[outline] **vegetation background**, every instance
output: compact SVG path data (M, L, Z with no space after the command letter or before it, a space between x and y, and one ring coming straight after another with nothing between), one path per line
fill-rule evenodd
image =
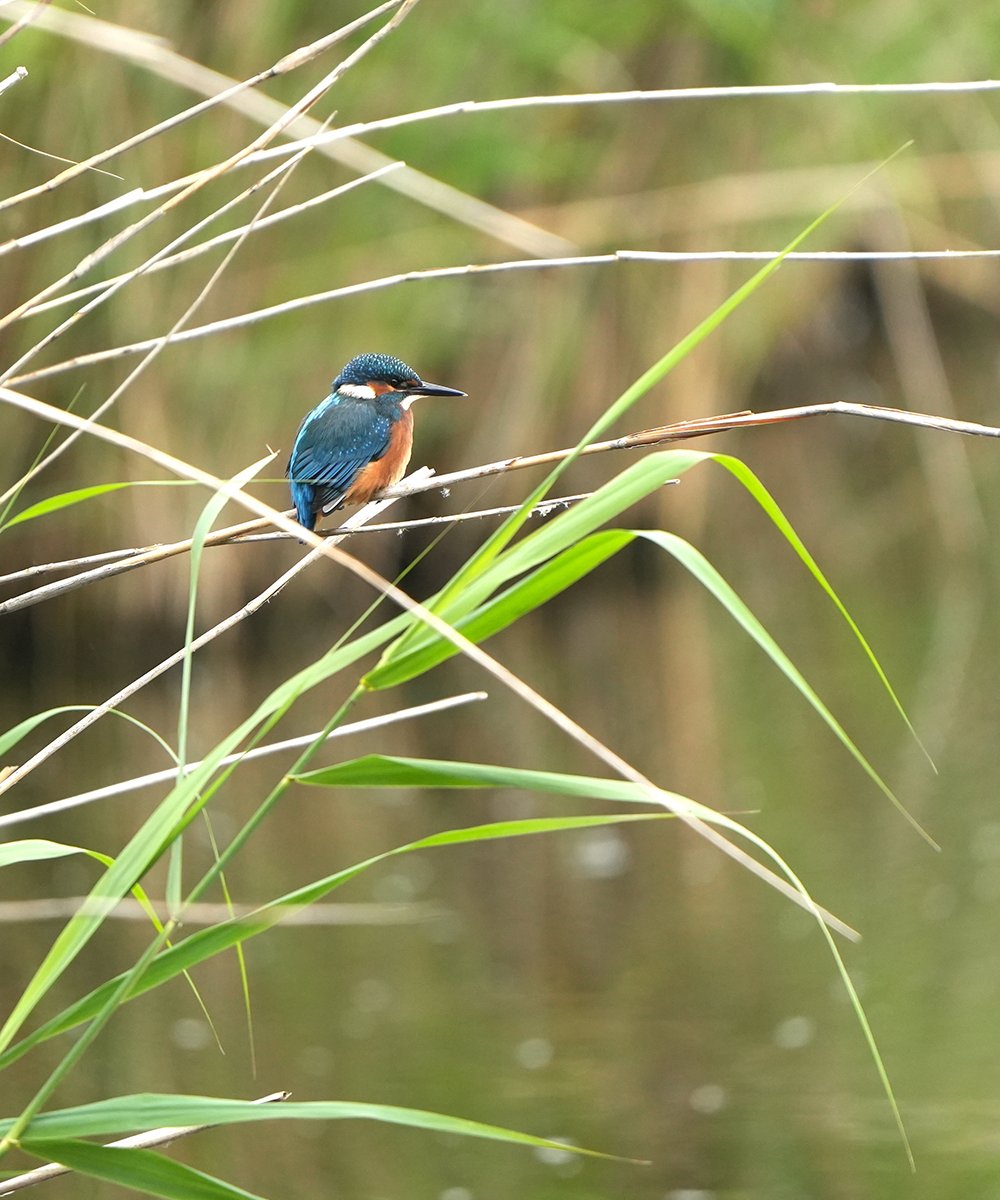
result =
M696 471L629 514L628 524L676 530L702 548L749 603L944 849L935 856L890 807L769 663L680 570L641 546L496 640L492 652L663 786L751 819L823 902L865 934L848 953L914 1142L919 1172L912 1179L865 1047L813 923L671 823L428 853L370 874L337 899L407 906L386 924L283 928L247 947L259 1059L253 1078L235 961L214 961L198 979L228 1052L222 1057L181 983L125 1008L59 1095L65 1105L112 1092L175 1091L247 1097L286 1087L299 1099L342 1097L434 1109L653 1161L649 1167L587 1161L373 1125L280 1125L205 1133L171 1153L266 1195L492 1197L975 1196L996 1190L1000 856L995 525L1000 514L1000 461L995 444L838 418L733 434L706 444L741 456L770 487L872 642L940 769L933 777L828 603L753 504L718 470ZM819 231L810 249L883 250L992 248L998 230L996 94L683 99L456 116L372 135L377 150L548 231L546 254L777 249L902 143L914 143ZM329 302L164 352L115 411L118 427L226 477L290 438L344 361L363 349L387 350L471 398L422 406L414 461L445 470L571 444L621 390L752 273L747 263L711 261L566 267L420 281ZM808 82L919 82L996 76L1000 12L990 4L827 3L618 0L428 0L338 84L321 109L339 125L456 101L521 95ZM791 263L629 415L628 430L719 412L843 399L997 421L996 260L916 262ZM247 240L207 299L197 323L401 271L530 257L528 252L376 182ZM4 618L0 631L0 729L56 704L97 702L181 643L189 567L178 559ZM0 50L0 77L23 62L30 76L0 99L4 134L51 153L82 160L194 102L184 85L110 51L46 31L39 22ZM540 811L519 793L328 793L293 791L228 877L235 899L250 902L437 829ZM192 755L214 745L267 691L327 645L370 601L364 585L323 565L198 658ZM345 0L103 0L95 16L157 37L180 55L241 79L360 13ZM195 489L135 488L28 524L4 537L4 568L186 536L205 501ZM352 742L351 748L591 772L594 766L517 700L492 688L489 703ZM189 173L250 141L260 126L223 108L131 151L117 180L92 171L72 184L72 212ZM211 271L205 259L140 280L58 341L47 362L160 334L184 311ZM166 765L136 728L106 719L24 783L22 807ZM295 546L267 543L206 554L198 626L222 619L294 561ZM34 293L121 225L115 218L5 257L4 309ZM25 492L24 502L105 480L149 478L149 467L88 438ZM113 852L149 811L142 795L70 813L31 832ZM62 1003L131 962L148 931L113 921L65 979ZM89 412L126 374L120 361L22 385L39 399ZM20 920L4 927L0 999L7 1010L57 927ZM3 900L86 892L93 866L66 859L7 872ZM444 582L484 536L476 523L453 529L407 580L418 597ZM523 476L408 501L407 517L520 501ZM108 264L108 275L133 265L222 201L208 188ZM239 772L212 813L223 837L282 769L269 763ZM0 479L15 480L47 432L27 416L4 410ZM289 178L279 204L300 202L357 174L314 154ZM179 679L170 674L135 697L128 710L159 731L175 727ZM50 178L54 164L5 141L0 156L4 195ZM402 690L409 703L485 684L479 670L459 660ZM431 538L370 536L362 556L392 578ZM287 736L318 727L343 695L336 681L289 719ZM5 240L60 218L45 197L6 215ZM332 65L326 57L264 89L289 104ZM38 316L3 333L0 358L12 362L52 321ZM575 465L566 490L591 488L621 466L605 456ZM43 1051L14 1070L26 1092L58 1055ZM48 1185L52 1196L105 1196L112 1190L78 1180ZM281 508L286 492L277 479L259 493Z

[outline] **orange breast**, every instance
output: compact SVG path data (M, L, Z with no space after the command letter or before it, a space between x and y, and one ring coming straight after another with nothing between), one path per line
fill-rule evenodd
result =
M407 407L400 419L393 424L388 448L383 456L363 468L344 496L344 503L359 504L367 502L384 489L398 482L404 475L411 456L413 427L413 412Z

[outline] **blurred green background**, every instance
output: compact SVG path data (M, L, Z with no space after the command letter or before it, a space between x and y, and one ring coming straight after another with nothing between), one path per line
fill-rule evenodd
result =
M703 549L753 608L944 850L935 856L886 803L787 683L682 571L641 545L490 645L493 653L660 784L747 819L787 857L817 898L865 935L846 949L911 1134L919 1172L911 1177L876 1075L821 938L806 916L670 823L429 853L370 874L337 899L411 905L400 924L279 929L248 946L259 1064L252 1077L235 960L213 963L198 979L228 1049L221 1057L181 983L129 1005L58 1095L65 1104L136 1090L251 1096L286 1087L299 1099L348 1098L436 1109L651 1161L648 1167L543 1157L518 1149L379 1126L284 1126L211 1132L174 1148L176 1156L267 1195L492 1200L499 1197L994 1196L1000 1183L1000 938L997 563L990 533L1000 515L997 445L836 417L697 443L740 455L772 490L875 647L940 770L931 775L845 628L765 518L721 470L704 467L627 516L630 526L674 529ZM975 94L651 102L456 116L372 135L375 149L548 231L551 253L778 248L905 141L914 145L850 199L811 242L811 249L991 248L997 239L998 97ZM113 424L223 476L281 447L345 360L361 350L386 350L472 397L420 411L414 460L442 471L571 444L621 390L753 272L745 263L573 267L421 282L342 299L165 351L116 407ZM345 124L467 99L625 89L835 81L876 83L995 77L1000 14L995 5L617 0L424 0L399 30L344 77L313 115ZM993 261L790 265L635 409L620 432L711 413L838 400L880 403L996 423L998 277ZM196 324L400 271L529 257L527 252L376 182L249 239L197 313ZM175 560L4 618L0 631L0 729L56 704L98 702L182 643L188 563ZM0 49L0 78L22 62L31 75L0 99L3 133L52 154L81 159L165 118L198 99L183 83L113 54L107 29L76 42L39 24ZM334 795L304 789L291 795L229 874L238 901L259 901L434 829L573 808L506 793ZM206 751L277 683L320 654L369 603L363 585L324 565L197 659L192 755ZM164 39L159 47L242 79L361 12L342 0L105 0L95 16ZM595 765L516 700L489 684L489 703L338 745L321 760L373 750L592 772ZM23 236L123 193L183 176L247 144L261 126L221 108L141 146L52 194L5 212L2 239ZM3 537L2 569L186 535L205 499L192 489L134 489L25 525ZM137 282L58 340L32 367L163 333L202 288L222 251ZM161 751L131 725L105 719L7 797L19 808L167 765ZM269 543L206 554L198 628L227 616L295 560L295 546ZM4 257L5 311L63 273L145 207ZM113 853L145 817L155 797L143 793L24 829ZM150 478L149 466L88 439L25 492L24 503L95 482ZM132 961L148 936L143 926L113 921L63 981L51 1011ZM25 392L88 413L125 377L132 359L23 384ZM4 926L0 1000L8 1010L59 926L22 920ZM229 197L231 180L182 205L99 269L103 278L135 264ZM3 900L81 894L94 874L70 860L7 872ZM524 473L407 502L406 517L516 502L530 482ZM457 526L408 578L412 594L427 595L479 544L483 526ZM223 839L283 769L279 763L243 767L212 810ZM454 661L358 716L485 684L476 668ZM6 409L0 463L5 487L29 466L47 430ZM313 154L281 191L279 208L351 180L357 172ZM428 544L429 534L370 536L354 550L391 576ZM127 706L168 738L175 728L179 678L168 674ZM5 196L50 178L56 164L3 141L0 165ZM59 1055L52 1045L8 1072L5 1111L14 1111ZM337 680L284 722L287 735L320 727L348 686ZM0 362L13 362L69 308L22 322L0 336ZM289 104L333 65L337 50L264 89ZM565 490L593 487L631 460L603 455L574 466ZM113 1194L78 1179L47 1186L54 1197ZM259 494L283 507L278 480ZM192 865L210 855L195 832Z

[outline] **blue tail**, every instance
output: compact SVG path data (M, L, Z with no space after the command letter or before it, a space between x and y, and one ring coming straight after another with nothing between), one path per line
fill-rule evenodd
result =
M314 484L292 480L290 484L291 497L299 523L309 530L314 530L316 522L315 503L315 489Z

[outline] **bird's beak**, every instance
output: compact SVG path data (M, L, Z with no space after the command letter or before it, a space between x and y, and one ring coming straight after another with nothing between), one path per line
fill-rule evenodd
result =
M460 390L432 383L422 382L417 386L412 388L410 394L414 396L440 396L463 397L468 396L465 392Z

